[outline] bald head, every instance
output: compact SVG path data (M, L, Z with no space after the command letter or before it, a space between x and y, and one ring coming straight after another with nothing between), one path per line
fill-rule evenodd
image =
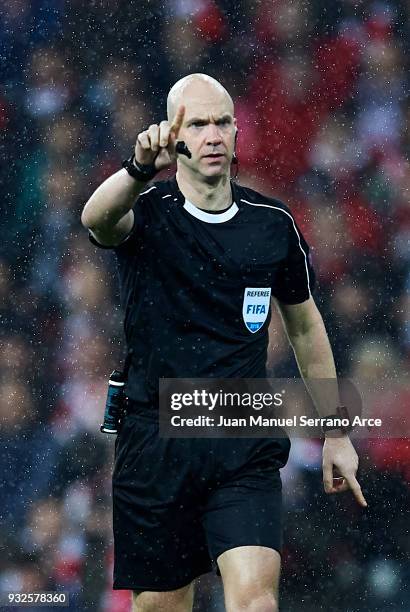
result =
M229 112L233 115L234 109L232 98L226 89L214 78L202 73L196 73L185 76L175 83L169 92L167 100L167 109L168 121L172 122L178 108L182 104L184 104L187 97L199 99L204 103L209 102L209 103L218 102L224 104Z
M177 161L179 178L184 171L190 180L195 176L201 176L203 180L212 181L228 177L232 158L234 152L237 124L234 114L234 105L231 97L224 87L216 80L204 74L191 74L178 81L170 90L167 103L168 121L171 125L175 137L184 142L191 155L177 154Z

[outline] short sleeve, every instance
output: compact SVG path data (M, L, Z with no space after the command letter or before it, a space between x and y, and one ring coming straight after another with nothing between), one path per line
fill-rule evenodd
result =
M134 222L130 232L119 244L110 246L99 243L96 237L90 229L88 231L88 236L91 243L96 246L102 249L108 249L120 252L125 250L128 251L132 250L136 242L142 235L143 228L145 224L144 219L144 213L143 209L144 207L141 196L139 196L132 209L134 213Z
M102 249L106 249L111 250L116 249L120 247L131 238L131 236L133 233L135 225L135 221L134 219L134 224L132 229L131 231L124 239L119 245L115 245L110 246L108 245L104 245L98 242L95 236L92 231L93 230L88 229L88 236L91 243L96 246Z
M309 299L314 288L315 282L315 275L311 260L310 250L308 245L296 223L289 213L288 234L288 250L287 255L280 265L275 281L275 285L273 291L274 296L280 301L287 304L296 304L301 303Z

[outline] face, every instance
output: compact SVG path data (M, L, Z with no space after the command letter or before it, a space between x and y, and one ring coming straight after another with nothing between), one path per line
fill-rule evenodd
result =
M192 154L191 160L182 154L178 158L179 163L187 167L192 171L201 175L205 178L215 178L229 174L232 157L235 145L236 120L233 116L233 108L231 100L222 92L206 84L200 83L194 83L181 95L181 102L185 107L185 113L182 125L177 140L183 140Z

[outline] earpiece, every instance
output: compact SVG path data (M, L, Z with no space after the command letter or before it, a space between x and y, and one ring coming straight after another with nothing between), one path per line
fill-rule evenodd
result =
M184 141L178 141L176 144L176 145L175 149L178 154L186 155L189 159L193 156L192 155Z

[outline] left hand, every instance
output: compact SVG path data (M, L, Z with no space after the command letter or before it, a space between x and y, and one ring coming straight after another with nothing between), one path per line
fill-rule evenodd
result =
M363 495L360 485L356 479L356 475L358 467L358 456L348 436L340 437L326 437L323 448L323 478L325 493L332 494L342 492L351 489L356 500L363 507L367 507L367 503ZM334 467L339 472L340 476L335 476L334 471Z

